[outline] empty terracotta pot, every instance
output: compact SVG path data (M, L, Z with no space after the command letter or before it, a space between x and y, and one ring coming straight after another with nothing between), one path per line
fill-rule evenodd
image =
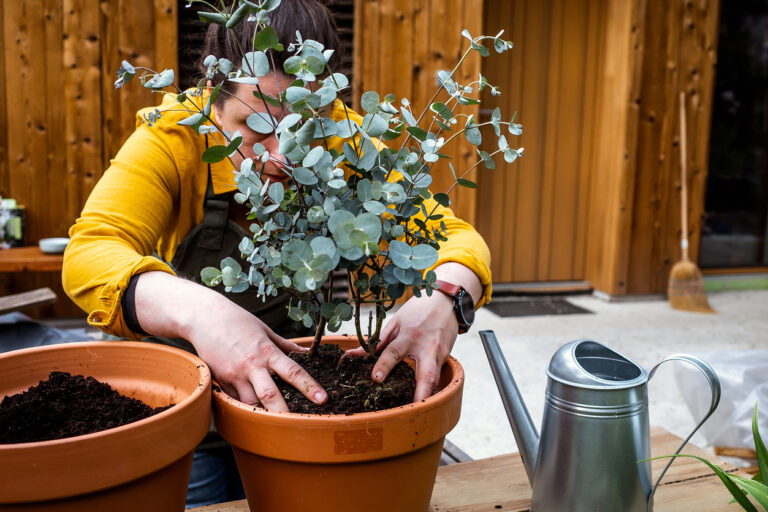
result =
M158 414L130 424L86 435L49 441L0 445L0 511L162 511L183 510L194 449L207 433L210 423L210 371L202 360L181 350L150 343L117 341L72 343L27 349L0 354L0 398L21 392L47 378L51 371L61 371L93 377L108 384L123 395L139 399L152 407L176 405Z
M424 512L428 508L445 436L457 423L460 414L464 375L458 362L452 358L443 368L437 394L423 401L388 410L350 415L308 415L268 411L239 402L214 386L214 419L219 433L232 444L251 511L290 512L312 511L317 512ZM324 343L335 343L346 349L357 346L356 337L334 336L324 338ZM311 338L294 341L307 345Z

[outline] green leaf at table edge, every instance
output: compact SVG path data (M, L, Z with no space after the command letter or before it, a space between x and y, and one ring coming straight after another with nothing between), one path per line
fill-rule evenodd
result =
M758 405L756 402L753 415L752 428L755 445L755 450L757 454L758 464L762 482L764 485L768 485L768 451L760 435L758 427Z
M737 475L730 475L726 473L722 469L703 458L695 455L687 454L678 454L676 455L665 455L641 460L637 462L651 461L660 459L682 457L694 458L710 467L720 479L734 498L743 508L749 512L758 512L754 506L746 497L739 487L730 477Z

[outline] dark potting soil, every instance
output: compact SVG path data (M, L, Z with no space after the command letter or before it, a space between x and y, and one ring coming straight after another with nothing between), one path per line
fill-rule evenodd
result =
M91 433L131 423L156 414L172 406L152 408L139 400L123 396L108 385L93 378L61 372L52 372L47 379L21 393L5 397L0 404L0 444L34 442L58 439Z
M405 405L412 402L416 386L414 370L403 361L398 364L383 383L377 383L370 379L375 360L362 357L344 358L338 368L339 361L344 353L337 345L321 345L315 358L310 358L307 353L293 353L289 356L301 365L328 393L329 399L325 404L319 406L310 401L300 392L277 376L273 377L285 399L290 412L316 414L347 414L376 411Z

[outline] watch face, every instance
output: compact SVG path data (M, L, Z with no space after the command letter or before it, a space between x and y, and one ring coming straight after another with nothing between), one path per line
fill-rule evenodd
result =
M461 311L467 325L471 325L474 321L475 316L474 305L473 299L469 293L465 293L461 295Z

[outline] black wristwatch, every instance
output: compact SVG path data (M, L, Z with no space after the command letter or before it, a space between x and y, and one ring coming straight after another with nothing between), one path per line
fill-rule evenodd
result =
M447 295L452 298L454 311L458 322L459 328L458 333L463 334L467 332L473 323L475 317L474 302L471 295L461 286L444 281L438 280L436 282L439 291Z

